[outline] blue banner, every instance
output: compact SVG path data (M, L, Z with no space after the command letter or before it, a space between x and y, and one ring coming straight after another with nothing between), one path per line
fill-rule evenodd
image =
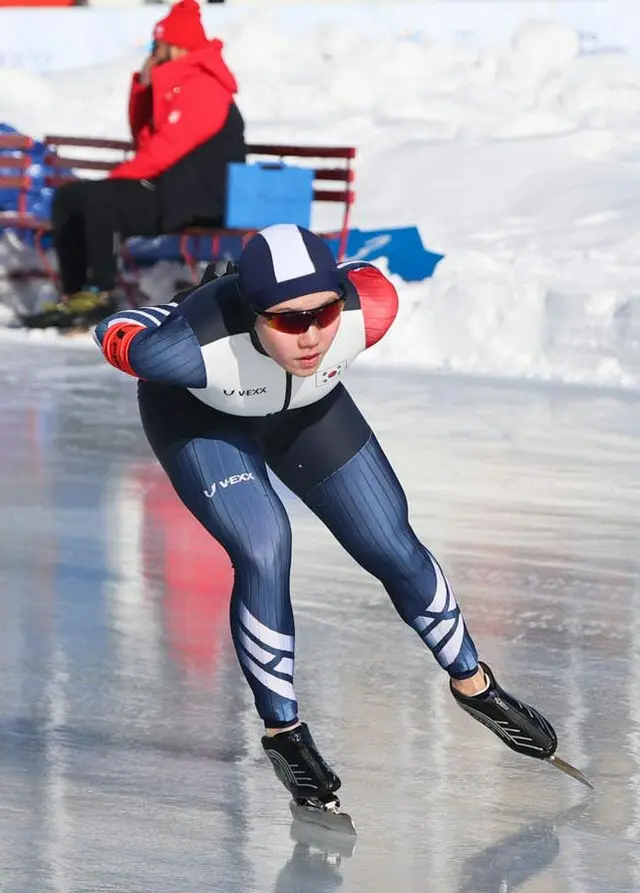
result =
M349 231L345 260L359 260L372 261L382 258L387 260L389 273L398 276L407 282L422 281L432 276L437 265L444 256L429 251L424 247L418 230L415 226L380 230L365 231L353 230ZM339 249L339 239L329 241L335 255Z

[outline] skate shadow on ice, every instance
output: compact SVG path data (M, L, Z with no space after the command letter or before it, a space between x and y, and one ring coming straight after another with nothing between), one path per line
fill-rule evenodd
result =
M314 827L294 819L290 829L290 836L295 845L290 857L278 874L272 893L331 893L342 885L343 877L340 869L342 860L352 856L356 845L356 839L350 836Z
M515 893L536 875L548 869L555 861L560 851L559 828L584 815L592 804L588 802L578 804L551 817L537 820L480 852L471 856L462 863L459 884L455 893Z

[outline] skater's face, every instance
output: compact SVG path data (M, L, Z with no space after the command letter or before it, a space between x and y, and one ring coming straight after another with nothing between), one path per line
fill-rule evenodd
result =
M339 328L345 298L332 291L322 291L284 301L268 309L256 318L256 333L264 349L270 357L289 373L301 377L308 377L316 372L329 349Z

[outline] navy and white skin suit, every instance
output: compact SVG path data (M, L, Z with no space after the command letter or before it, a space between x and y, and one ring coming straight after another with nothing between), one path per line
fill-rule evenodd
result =
M343 385L345 374L357 356L384 336L397 314L398 298L393 285L375 266L355 261L339 268L345 303L336 337L316 373L307 377L292 376L267 355L255 332L255 314L240 292L236 273L205 282L169 304L119 312L99 323L94 335L108 362L137 379L141 422L151 447L185 506L226 550L234 566L235 579L230 604L231 631L240 665L254 696L257 710L267 729L283 728L297 722L298 709L294 686L295 637L290 588L292 534L288 516L269 479L267 467L314 512L356 562L380 581L402 619L417 632L442 668L454 679L467 679L478 671L477 653L443 569L410 527L406 496L377 439Z

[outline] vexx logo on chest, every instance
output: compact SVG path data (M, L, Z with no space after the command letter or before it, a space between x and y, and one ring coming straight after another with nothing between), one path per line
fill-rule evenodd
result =
M266 386L252 389L223 389L224 396L232 396L236 394L241 397L251 397L265 394L267 390Z

